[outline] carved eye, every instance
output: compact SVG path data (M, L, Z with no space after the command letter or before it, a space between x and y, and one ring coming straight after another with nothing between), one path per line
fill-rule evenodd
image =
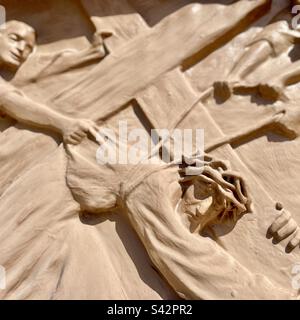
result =
M28 50L30 52L34 51L33 50L33 46L28 44L26 46L26 50Z
M9 36L9 40L10 39L14 41L18 41L19 39L18 35L14 34L10 34Z

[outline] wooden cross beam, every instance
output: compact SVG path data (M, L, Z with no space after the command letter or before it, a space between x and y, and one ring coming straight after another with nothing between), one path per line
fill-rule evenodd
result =
M144 32L149 29L149 27L142 17L136 11L130 4L128 0L86 0L81 0L82 5L87 12L97 32L105 35L112 34L105 39L105 44L109 51L109 52L113 52L119 48L123 44L140 35Z
M51 102L67 114L79 117L87 117L96 120L105 118L114 113L135 97L138 92L148 86L165 73L181 65L191 57L200 52L204 54L219 43L236 29L237 33L250 24L265 12L270 3L270 0L261 0L253 1L241 0L229 6L225 6L214 15L204 22L201 18L201 6L197 4L184 7L163 20L153 28L144 32L143 36L139 36L120 47L118 51L111 54L90 72L71 86L63 89Z

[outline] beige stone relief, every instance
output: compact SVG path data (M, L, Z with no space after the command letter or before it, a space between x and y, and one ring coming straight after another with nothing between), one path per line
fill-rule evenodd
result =
M291 299L299 298L299 289L293 286L292 268L299 263L300 221L299 134L300 130L299 93L299 49L300 33L297 28L297 13L292 9L299 1L275 0L204 1L175 0L46 0L27 0L25 6L16 0L5 0L0 3L6 9L7 21L0 27L0 141L0 264L6 271L6 288L0 291L0 299ZM156 159L156 163L117 163L99 164L96 160L97 150L108 141L99 139L99 130L108 128L117 133L121 121L126 121L128 129L138 129L146 134L150 142L150 130L204 129L204 154L194 144L192 152L178 159L170 147L163 151L163 136L158 135L157 145L150 149L150 157ZM171 161L165 162L161 154L166 151ZM121 146L128 151L133 145Z

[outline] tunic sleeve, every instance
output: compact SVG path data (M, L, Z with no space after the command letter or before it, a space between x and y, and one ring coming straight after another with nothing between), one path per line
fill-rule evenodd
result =
M65 148L67 149L68 163L66 177L67 175L67 183L72 193L75 200L81 205L82 209L92 213L105 212L115 209L117 206L118 192L120 183L119 182L118 175L114 170L114 169L106 165L98 164L96 160L96 154L98 145L87 139L77 146L71 146L69 145Z

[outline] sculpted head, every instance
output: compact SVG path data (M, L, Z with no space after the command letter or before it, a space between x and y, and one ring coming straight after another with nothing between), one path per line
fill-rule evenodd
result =
M16 21L7 21L4 25L0 27L0 65L15 71L24 63L32 52L35 46L36 42L36 37L35 30L30 26L22 22Z
M196 166L197 158L191 166L191 160L188 161L188 165L185 169L185 171L189 170L189 174L182 177L181 183L183 191L183 195L179 206L180 212L184 213L188 218L191 232L203 232L208 228L220 224L225 224L233 226L242 215L251 211L250 207L251 203L247 193L247 189L244 181L238 173L232 172L224 162L210 158L209 156L205 155L202 161L202 166Z

